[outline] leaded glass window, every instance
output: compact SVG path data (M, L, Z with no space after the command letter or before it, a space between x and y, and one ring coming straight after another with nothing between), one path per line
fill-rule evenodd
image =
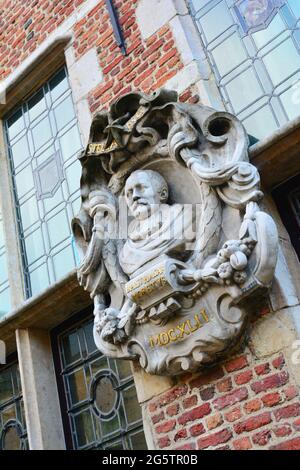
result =
M0 368L0 450L24 450L28 448L24 409L23 402L18 365L16 363L5 368Z
M5 244L4 237L4 230L2 214L0 208L0 319L11 309L10 294L8 278L7 263Z
M225 104L228 110L238 116L243 122L249 134L257 139L261 139L300 114L300 4L299 0L190 0L191 9L199 30Z
M74 449L147 449L142 426L141 408L138 402L135 387L129 362L110 359L104 356L97 350L93 338L93 320L91 319L58 335L57 342L59 353L58 368L57 372L58 380L63 382L63 394L62 401L66 401L66 408L63 413L68 421L67 427L71 430L72 445Z
M70 222L78 208L80 200L79 194L81 167L77 156L82 147L80 135L67 73L64 68L6 118L5 125L14 185L26 281L27 296L36 294L69 272L76 265L76 252L72 242Z

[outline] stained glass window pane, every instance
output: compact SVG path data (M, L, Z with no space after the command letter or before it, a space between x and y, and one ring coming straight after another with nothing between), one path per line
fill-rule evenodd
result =
M215 75L225 107L244 122L247 132L257 139L262 139L291 119L298 117L300 113L299 100L295 101L295 94L291 92L295 83L299 83L300 59L300 36L299 32L300 16L300 0L265 0L261 3L250 0L188 0L207 53L207 56Z
M26 429L23 407L22 392L20 382L19 372L17 364L14 364L9 366L0 368L0 450L24 450L28 448Z
M93 339L93 320L90 318L66 332L60 333L58 341L62 361L59 365L58 373L65 391L65 399L67 403L66 415L73 433L73 445L75 449L111 449L115 448L136 449L147 449L142 426L141 406L139 405L129 362L105 358L96 348Z
M14 180L16 203L21 218L19 226L22 247L24 252L23 261L26 283L26 293L28 297L41 291L51 283L60 279L73 269L77 260L72 238L70 223L78 204L80 181L80 165L76 158L82 147L81 139L66 70L64 67L20 107L5 119L6 134L12 166L12 176Z

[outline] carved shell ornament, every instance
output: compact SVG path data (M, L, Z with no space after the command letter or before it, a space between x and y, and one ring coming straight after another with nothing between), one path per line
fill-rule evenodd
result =
M139 92L131 93L122 97L113 104L108 112L94 116L88 146L80 157L82 165L81 191L82 203L79 214L72 222L73 231L81 257L78 275L80 285L89 292L94 302L94 338L97 346L106 356L135 360L150 374L171 375L195 370L215 362L230 351L242 337L251 313L251 299L264 294L271 284L277 259L278 239L276 227L271 217L260 209L260 202L263 197L258 171L248 160L248 137L240 121L229 113L216 111L205 106L179 103L175 92L162 90L149 96Z

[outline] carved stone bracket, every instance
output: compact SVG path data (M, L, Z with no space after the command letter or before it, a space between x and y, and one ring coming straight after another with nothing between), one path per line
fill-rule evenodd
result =
M233 347L244 332L250 314L249 299L266 291L271 284L277 259L278 239L276 227L271 217L259 208L262 195L258 170L248 162L248 138L243 126L234 116L202 106L179 103L175 92L162 90L150 96L137 92L126 95L115 102L107 113L96 115L93 121L88 146L81 156L82 168L81 188L82 204L79 214L73 221L73 231L82 259L78 272L79 283L90 293L95 305L95 321L94 336L97 347L106 355L117 358L137 360L146 371L153 374L180 374L217 361ZM127 207L131 216L127 234L123 236L122 228L127 219Z

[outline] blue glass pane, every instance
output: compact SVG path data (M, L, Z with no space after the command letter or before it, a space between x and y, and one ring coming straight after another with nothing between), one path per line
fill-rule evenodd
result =
M2 218L1 213L0 211L0 250L3 246L4 247L5 242L4 239L4 227Z
M287 2L295 16L299 19L300 17L300 4L299 0L288 0L288 2Z
M195 11L197 11L209 3L212 0L192 0L191 2Z
M271 79L274 85L275 86L294 73L300 68L300 57L298 52L296 49L292 39L288 39L267 55L263 59L264 62Z
M269 134L277 129L278 125L275 120L274 116L272 112L268 106L265 106L244 121L244 124L249 134L259 140L263 138L264 136Z
M46 103L43 90L40 90L35 96L28 101L28 108L30 120L32 121L37 118L40 114L46 110Z
M74 118L75 114L74 107L71 96L69 96L61 103L55 108L54 112L56 120L58 130L60 130Z
M36 197L34 196L20 206L21 217L22 219L23 230L25 230L33 224L39 220L39 215Z
M27 160L30 156L29 148L28 144L27 137L26 135L19 139L13 146L12 144L11 150L14 163L15 168L16 167Z
M66 161L72 156L76 153L78 153L82 147L81 141L77 126L74 126L63 135L60 139L60 143L63 160Z
M223 76L230 71L247 59L247 55L238 35L234 34L227 39L222 42L219 46L215 48L212 52L213 57L218 68L219 73Z
M199 21L202 27L207 41L209 42L215 38L228 28L233 24L233 19L230 13L225 1L222 1L215 7L202 17Z
M226 89L235 112L238 112L245 108L252 103L261 97L263 92L260 84L256 75L252 69L248 69L229 83L226 87Z
M279 14L277 14L273 20L271 22L268 27L264 29L253 34L252 35L253 38L258 48L261 48L275 37L281 32L285 30L285 25Z
M58 279L68 274L75 266L73 251L71 246L68 246L57 254L53 256L53 262L55 275L56 279Z
M47 222L47 225L50 241L51 248L55 246L70 236L70 226L65 209L59 213Z
M4 254L3 253L0 257L0 285L4 283L8 279L7 262L6 255Z
M23 130L25 126L25 124L23 116L22 109L19 109L12 117L7 120L7 126L9 138L11 140Z
M39 258L44 255L45 250L44 248L43 237L41 229L39 229L34 232L26 237L25 242L27 257L28 263L29 265Z
M49 277L47 268L46 264L44 264L32 272L30 274L31 287L32 291L32 295L36 295L37 294L48 287L49 285Z
M9 291L9 287L4 290L2 292L0 288L0 318L11 310L10 289ZM1 384L0 386L1 388Z
M79 161L80 160L77 160L65 170L67 180L70 194L72 194L77 191L80 186L81 171L82 169L81 165Z
M51 97L53 102L57 100L63 93L69 89L69 86L65 71L66 70L62 70L57 74L56 74L54 78L50 80L49 85L49 86L51 93Z
M43 120L32 129L32 134L35 150L37 150L41 147L52 138L52 134L50 122L48 117L45 117Z
M280 96L280 98L284 106L284 107L289 119L293 119L299 116L300 114L300 82L297 83L293 87L289 89Z
M20 198L24 195L30 190L34 187L34 183L32 171L30 164L17 174L15 178L16 183L16 187L19 198Z

